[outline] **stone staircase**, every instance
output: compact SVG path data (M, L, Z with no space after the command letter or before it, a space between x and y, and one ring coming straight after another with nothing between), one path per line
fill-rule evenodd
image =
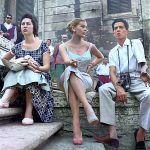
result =
M21 108L3 108L5 109L0 109L0 150L31 150L35 149L39 146L63 127L63 123L62 122L44 123L34 123L34 125L27 126L23 126L21 123L21 115L23 111L23 109Z
M134 134L135 129L139 127L138 121L139 117L139 105L137 101L133 96L128 93L128 103L125 107L122 103L116 103L116 120L118 136L119 136L120 146L117 150L134 150L135 147ZM72 133L72 121L71 123L72 118L71 111L68 103L65 96L64 92L58 90L54 90L55 104L55 109L54 113L58 120L62 120L64 123L64 127L63 129L64 131ZM95 127L89 125L86 118L83 108L81 104L80 113L80 118L82 133L85 137L86 136L92 137L94 133L103 135L108 133L107 129L103 125L99 125ZM93 108L96 114L96 115L100 117L99 112L99 98L98 93L94 94L95 93L88 93L87 97ZM146 142L147 150L149 150L150 148L150 132L148 132L146 136ZM105 145L105 149L108 150L114 150L113 148L107 145Z
M21 108L16 108L0 109L0 150L31 150L33 149L44 150L43 148L37 149L44 143L48 140L49 142L53 140L58 134L52 138L49 138L62 128L61 133L71 133L69 134L72 138L72 117L69 104L66 99L64 92L58 90L54 90L54 98L55 104L54 115L56 122L50 123L34 123L34 125L28 126L22 126L21 121L15 120L20 116L23 111ZM135 129L138 127L139 110L139 106L136 99L132 95L128 94L128 102L127 106L117 103L116 106L116 115L117 129L119 137L120 142L120 146L117 150L134 150L135 143L133 134ZM93 134L97 133L98 134L106 134L106 128L101 125L94 127L89 125L86 118L82 104L80 110L81 126L82 132L84 137L93 137ZM99 98L97 93L88 93L87 97L98 117L99 115ZM147 149L150 149L150 136L149 132L146 136L146 141ZM51 143L50 147L53 146L55 150L57 143L61 147L64 143L60 143L56 141L56 144ZM105 146L105 150L114 150L114 149L106 145ZM96 144L90 140L91 146L96 145ZM87 150L84 146L80 149ZM62 136L62 142L66 138ZM74 147L71 149L78 149L78 147ZM70 142L71 144L71 138L69 138ZM94 148L89 150L95 150ZM67 150L65 149L62 148L62 150ZM71 145L69 143L68 147Z
M63 125L61 122L45 123L35 123L34 125L28 126L24 126L19 122L15 123L11 123L3 125L0 125L0 150L32 150L38 147L50 137L56 133L57 131L61 129Z
M23 111L21 108L10 108L4 109L5 108L1 109L0 110L0 125L8 123L16 120L20 115Z

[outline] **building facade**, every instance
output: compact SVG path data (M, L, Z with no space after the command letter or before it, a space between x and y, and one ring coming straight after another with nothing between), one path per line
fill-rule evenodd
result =
M116 43L112 33L111 24L114 18L123 18L128 21L130 26L129 31L129 38L138 38L142 39L144 44L146 56L148 57L150 52L150 1L148 0L31 0L0 0L0 3L4 6L0 13L0 18L9 11L15 16L15 21L18 22L21 15L26 12L33 12L37 17L39 21L39 35L41 39L45 40L51 38L55 44L60 40L60 35L66 33L71 37L70 33L66 29L67 25L72 19L81 17L87 20L88 26L88 31L87 40L94 43L98 48L104 51L110 50ZM12 5L8 5L9 2ZM9 6L9 8L6 7Z

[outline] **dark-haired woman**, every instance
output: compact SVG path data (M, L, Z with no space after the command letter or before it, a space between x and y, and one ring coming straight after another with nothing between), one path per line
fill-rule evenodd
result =
M50 63L50 51L46 43L42 41L37 37L38 35L38 24L36 18L30 14L26 14L22 17L21 22L21 31L24 36L24 40L20 43L17 44L2 58L8 60L15 56L16 59L23 57L23 59L26 55L30 55L39 65L33 63L28 61L24 62L23 63L25 67L23 70L16 72L10 70L6 76L4 81L4 85L3 89L5 92L0 102L0 107L9 107L9 101L10 99L18 88L24 89L25 90L26 102L26 108L24 118L22 121L22 124L27 125L33 124L34 123L33 116L32 112L34 107L40 117L41 121L44 122L51 122L53 119L53 100L51 83L51 79L48 72L49 72L50 66L49 61ZM34 71L29 69L29 65L33 67Z

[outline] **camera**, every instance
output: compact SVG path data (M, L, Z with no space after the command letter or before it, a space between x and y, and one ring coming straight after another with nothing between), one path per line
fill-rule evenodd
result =
M120 80L119 78L118 84L119 84L123 87L126 92L128 92L130 88L131 81L130 76L128 73L125 73L120 75Z

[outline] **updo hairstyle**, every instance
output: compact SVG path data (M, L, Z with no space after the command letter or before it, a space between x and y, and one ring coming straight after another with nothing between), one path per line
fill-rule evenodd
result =
M67 27L67 28L69 31L69 32L73 33L73 28L77 26L81 21L85 21L84 22L87 20L79 18L76 18L70 22Z

